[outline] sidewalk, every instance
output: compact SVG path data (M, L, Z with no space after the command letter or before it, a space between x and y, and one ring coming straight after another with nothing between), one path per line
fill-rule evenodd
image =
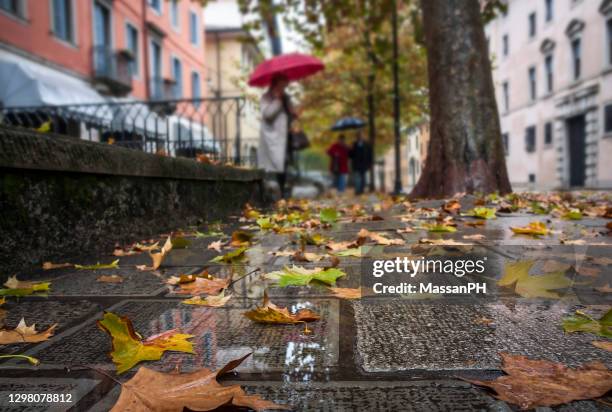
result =
M612 367L612 353L593 346L591 341L607 339L584 333L565 334L561 326L562 319L580 308L597 317L612 304L610 293L598 293L593 290L612 283L610 264L598 264L596 258L612 258L612 240L605 225L611 220L592 216L573 221L523 212L502 213L482 226L466 226L479 219L455 216L457 232L431 233L420 228L423 223L434 223L433 216L445 202L431 201L408 205L370 196L361 199L347 198L339 204L329 198L300 205L313 210L312 217L318 217L320 207L333 206L342 213L335 225L311 230L335 241L355 241L361 228L405 243L380 247L372 256L417 255L425 239L447 239L484 248L501 278L504 262L533 258L558 261L563 253L576 256L569 260L577 286L564 292L561 299L529 299L506 293L487 299L469 299L453 302L426 296L367 296L359 300L338 299L323 285L277 287L260 276L293 264L311 268L330 265L329 255L317 263L293 262L291 257L273 252L298 250L294 234L259 230L253 220L240 222L238 216L197 229L182 228L188 247L172 249L157 271L140 271L135 267L152 263L147 253L118 257L109 254L74 263L91 264L119 259L119 269L85 270L66 268L17 275L20 281L51 281L48 297L7 298L5 326L13 329L22 317L40 331L58 323L54 336L41 343L2 345L2 354L25 354L41 360L38 368L13 359L0 362L0 409L8 406L8 393L72 393L74 410L104 411L114 406L122 387L101 371L125 383L142 365L160 371L190 372L204 368L216 369L247 353L254 353L232 374L220 380L223 384L237 383L250 392L297 410L337 411L348 410L432 411L463 410L511 411L516 408L492 397L492 392L456 378L486 380L501 376L500 351L563 363L574 367L596 359ZM105 310L131 318L135 330L145 338L174 328L193 336L195 355L167 351L160 361L141 363L119 377L109 355L112 339L95 325ZM180 303L190 296L177 294L177 288L166 283L171 276L201 273L205 268L216 277L238 279L259 267L259 271L232 284L230 301L219 309ZM242 314L261 303L265 288L274 304L291 309L312 308L322 319L307 324L312 333L304 333L304 325L277 325L254 323ZM221 236L202 237L207 232L221 230L226 236L246 225L256 235L246 254L247 260L233 265L209 262L220 253L207 247ZM338 267L348 275L337 280L338 288L359 288L368 274L359 257L340 257ZM555 231L544 237L517 236L508 228L524 226L538 219ZM606 410L606 405L593 401L578 401L553 409L567 411ZM434 253L457 253L464 245L445 245L439 240ZM103 283L96 280L102 275L120 275L123 283ZM462 212L474 207L474 198L461 199ZM327 254L324 246L306 246L305 252ZM350 216L358 201L364 212ZM156 240L162 245L168 234L161 234ZM493 288L497 279L486 279ZM398 233L408 227L414 231ZM67 406L53 405L62 411ZM31 405L27 410L42 410Z

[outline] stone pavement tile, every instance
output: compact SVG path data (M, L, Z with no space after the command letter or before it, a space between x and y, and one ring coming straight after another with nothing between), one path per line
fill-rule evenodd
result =
M18 378L12 377L0 377L0 410L21 411L65 411L72 407L76 406L77 402L90 392L101 381L93 379L60 378L38 377L22 377ZM10 394L33 394L64 395L65 402L28 402L10 403Z
M336 366L338 361L339 302L335 300L307 300L291 301L275 300L275 304L295 310L304 307L310 307L322 316L322 320L308 324L313 334L303 335L303 325L267 325L254 323L243 315L246 309L255 305L254 300L240 308L208 308L182 304L178 301L157 299L153 300L124 301L107 310L128 317L133 321L135 330L146 337L173 329L196 336L192 339L196 355L177 353L166 353L160 362L149 362L149 367L167 371L179 366L183 372L205 367L216 368L249 352L254 354L237 370L248 371L283 371L298 376L304 373ZM111 348L111 338L98 328L93 318L71 334L60 339L44 342L28 353L39 358L49 367L79 364L92 365L105 369L115 369L108 354Z
M569 306L557 305L537 306L532 303L516 302L512 312L501 304L472 305L462 304L449 305L445 304L417 303L399 300L378 300L373 302L365 301L353 302L357 331L357 350L360 366L367 372L388 372L420 369L435 370L474 369L500 369L498 352L505 352L552 360L575 366L596 358L612 366L612 354L594 347L590 343L595 336L583 334L564 335L560 327L561 317L569 312ZM493 324L488 326L477 321L484 318L492 320Z
M46 299L28 300L23 299L19 301L15 301L11 298L3 307L6 311L6 315L5 324L7 328L15 328L23 317L28 325L35 323L37 330L44 330L56 323L55 336L63 332L99 312L102 308L98 304L85 300L61 302ZM32 344L24 343L20 344L2 345L2 352L5 354L11 354L20 353L36 344Z

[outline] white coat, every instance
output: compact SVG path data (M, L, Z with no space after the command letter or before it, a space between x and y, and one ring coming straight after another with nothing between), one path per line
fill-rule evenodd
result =
M287 150L287 140L289 124L289 115L285 110L281 99L273 96L271 93L265 93L261 100L261 114L262 118L260 134L260 139L258 151L258 167L263 169L268 172L281 173L285 172L285 165Z

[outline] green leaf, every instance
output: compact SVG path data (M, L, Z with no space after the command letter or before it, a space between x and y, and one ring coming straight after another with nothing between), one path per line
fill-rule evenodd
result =
M542 206L542 204L538 202L532 202L531 205L531 212L535 214L542 215L548 214L550 210L546 207Z
M337 268L323 269L308 269L297 266L286 267L282 270L269 273L264 276L265 278L276 281L280 287L291 286L305 286L314 280L322 282L328 285L335 285L338 278L346 276L345 272Z
M218 256L212 259L211 258L211 262L217 262L232 263L243 258L244 258L244 254L247 249L247 247L241 247L234 250L227 253L228 254Z
M0 289L0 296L14 296L19 297L31 295L37 292L47 292L50 288L51 282L40 282L32 285L32 287L30 288Z
M77 269L86 270L90 270L111 269L118 269L119 267L119 259L118 259L108 264L102 264L98 262L97 264L93 265L80 265L76 264L73 266Z
M570 220L581 220L583 217L582 213L578 210L577 209L573 209L567 212L563 215L563 219Z
M265 217L267 218L259 218L255 221L259 226L261 230L268 230L273 229L275 225L274 224L269 217Z
M334 208L325 208L320 211L320 221L323 223L327 223L331 224L335 223L338 219L339 215L337 210Z
M495 209L491 208L481 207L476 207L465 213L464 216L470 216L483 219L495 219L496 217L496 213Z
M171 239L172 247L174 249L181 249L186 248L191 245L191 243L188 239L179 236Z
M591 333L603 337L612 338L612 309L610 309L600 320L594 319L583 313L578 311L572 316L564 318L562 322L563 329L568 333L581 332Z

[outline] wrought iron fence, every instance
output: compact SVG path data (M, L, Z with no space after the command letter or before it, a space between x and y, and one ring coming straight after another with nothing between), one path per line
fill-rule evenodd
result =
M29 128L45 132L51 132L103 143L170 156L195 157L202 155L214 162L224 163L256 167L257 138L250 122L251 130L246 130L245 101L244 97L211 98L137 101L120 100L90 104L20 107L0 108L0 124Z

